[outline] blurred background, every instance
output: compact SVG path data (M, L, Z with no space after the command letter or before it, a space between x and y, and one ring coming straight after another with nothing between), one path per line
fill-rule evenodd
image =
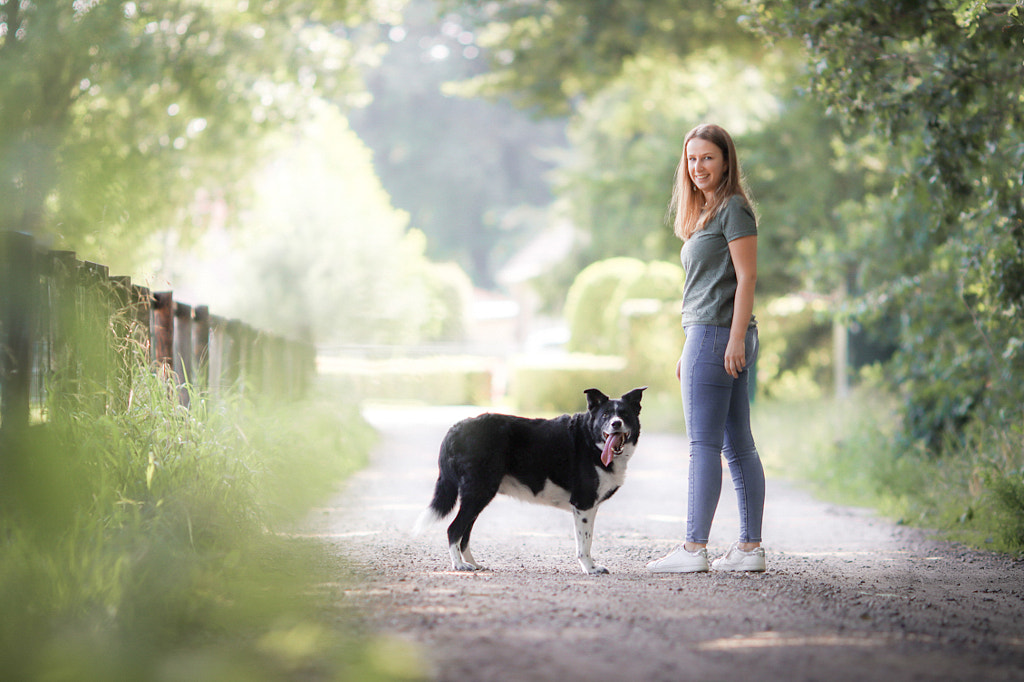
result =
M717 122L732 132L759 219L758 317L762 343L754 411L769 471L986 547L1019 552L1024 545L1024 108L1020 87L1024 48L1023 3L982 1L630 0L246 0L82 1L0 0L0 230L28 235L41 250L75 253L149 289L316 348L316 378L299 413L339 415L351 435L365 401L477 405L532 414L579 411L590 385L614 395L645 384L645 428L683 430L673 369L683 341L678 318L684 274L666 211L684 134L699 122ZM109 504L119 513L157 509L162 451L151 444L133 448L135 492ZM99 411L116 425L88 440L91 458L124 440L140 418L106 400ZM15 348L16 260L5 254L3 348ZM362 462L370 440L337 441L313 445L352 454L337 476ZM39 407L32 425L84 422L72 408ZM111 600L115 579L75 606ZM7 453L37 451L19 445L5 419ZM146 416L174 432L176 416ZM4 400L17 365L4 364ZM16 515L7 518L8 538L19 534ZM267 497L237 503L259 507Z

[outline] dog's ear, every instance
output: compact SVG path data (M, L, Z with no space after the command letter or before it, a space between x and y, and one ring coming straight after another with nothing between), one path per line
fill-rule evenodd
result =
M589 388L584 391L587 397L588 405L588 410L593 410L599 407L608 401L610 399L602 392L595 388Z
M621 399L635 405L639 414L641 400L643 391L649 388L645 386L634 389L625 394L622 395Z

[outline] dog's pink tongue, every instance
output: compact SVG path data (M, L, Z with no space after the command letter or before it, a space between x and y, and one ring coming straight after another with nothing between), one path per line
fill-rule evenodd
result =
M605 466L609 466L613 459L614 454L613 449L619 447L624 437L621 433L617 433L611 435L606 439L602 453L601 460Z

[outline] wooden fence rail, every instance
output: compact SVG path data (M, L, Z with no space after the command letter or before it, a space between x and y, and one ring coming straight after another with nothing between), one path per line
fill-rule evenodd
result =
M34 413L44 414L47 399L72 398L92 402L92 407L104 413L126 409L130 382L123 379L132 369L130 348L134 345L146 355L154 370L174 382L180 403L188 408L192 395L219 396L231 391L293 398L305 392L315 371L315 349L312 344L264 333L242 322L213 315L205 305L192 306L175 300L172 291L153 292L120 276L111 277L106 266L78 260L73 252L42 249L30 235L0 230L0 429L6 430L28 425Z

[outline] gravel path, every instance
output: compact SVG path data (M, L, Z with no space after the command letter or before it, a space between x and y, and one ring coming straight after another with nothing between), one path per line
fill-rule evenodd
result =
M443 523L414 538L409 531L429 501L436 476L436 451L447 426L472 413L468 408L368 409L367 416L382 433L369 468L355 476L330 505L315 512L308 532L325 538L367 578L345 597L364 614L371 628L418 644L433 679L448 682L566 682L766 679L796 682L818 680L1024 680L1024 562L933 540L924 532L888 523L864 511L821 503L783 481L769 480L764 533L769 569L763 574L653 575L643 565L680 543L685 523L686 459L683 437L643 432L624 487L597 514L594 559L609 568L611 576L583 576L575 559L570 513L499 497L482 514L473 534L474 555L488 570L472 573L450 572ZM709 549L723 552L738 533L734 494L726 482Z

